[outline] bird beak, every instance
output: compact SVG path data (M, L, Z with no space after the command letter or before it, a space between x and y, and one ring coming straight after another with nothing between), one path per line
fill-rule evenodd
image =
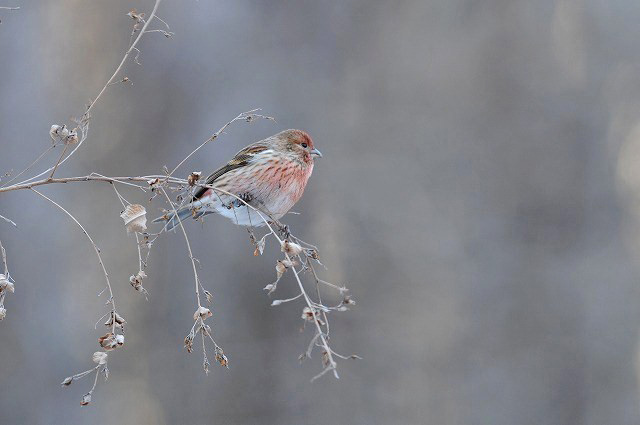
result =
M323 156L321 152L317 149L315 149L315 148L311 150L310 153L312 157L321 157Z

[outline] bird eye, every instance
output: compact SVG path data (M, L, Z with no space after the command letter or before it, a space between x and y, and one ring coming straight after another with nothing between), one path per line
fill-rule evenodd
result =
M306 143L302 143L301 146L306 149L308 146L308 144Z

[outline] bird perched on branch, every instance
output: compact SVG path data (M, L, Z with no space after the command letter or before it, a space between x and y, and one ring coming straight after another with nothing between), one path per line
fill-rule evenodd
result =
M206 214L217 213L230 219L237 225L258 227L265 224L260 215L246 204L260 211L265 218L278 219L285 215L302 196L308 180L313 170L314 158L323 156L314 146L313 141L307 133L301 130L289 129L250 145L241 150L227 164L215 171L206 178L204 184L213 186L217 189L201 187L195 191L190 203L177 210L177 214L170 212L153 221L167 221L166 229L171 230L187 217L198 218Z

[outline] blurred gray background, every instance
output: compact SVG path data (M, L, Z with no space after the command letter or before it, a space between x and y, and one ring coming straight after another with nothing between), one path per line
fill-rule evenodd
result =
M311 334L300 332L300 304L272 307L262 288L272 281L279 247L270 244L264 257L253 257L246 231L217 216L188 226L205 285L213 294L213 332L231 360L230 371L213 364L209 377L202 372L200 348L188 356L181 344L191 325L194 303L190 265L180 233L158 241L150 257L147 301L130 287L128 277L137 271L135 240L126 234L119 213L122 209L109 185L94 183L42 187L43 192L66 205L93 233L110 272L120 312L128 321L126 346L110 357L111 379L98 385L92 405L82 409L78 403L91 378L60 389L62 378L92 366L90 357L103 330L92 325L106 309L97 295L104 281L89 243L68 218L31 192L0 194L0 213L17 221L18 229L0 221L0 237L6 248L17 291L5 300L8 316L0 325L0 424L139 423L168 424L639 424L640 230L640 2L627 0L496 0L164 1L159 11L176 35L148 34L141 43L140 66L130 61L123 72L134 85L113 85L96 106L89 139L58 175L141 175L161 172L164 165L172 166L231 117L258 106L278 122L239 123L180 170L211 172L245 145L289 127L307 130L322 153L303 198L285 220L299 237L320 245L327 280L347 284L358 303L354 310L332 317L332 342L336 351L361 354L365 360L340 362L340 381L329 376L310 384L320 367L318 358L297 364ZM50 144L49 127L78 115L113 72L129 42L129 9L150 12L153 1L6 1L1 6L22 6L18 12L0 11L0 173L22 169ZM143 203L152 217L162 205L137 191L123 190L129 201ZM280 283L279 296L294 294L294 282L289 275ZM35 168L41 170L55 161L59 150Z

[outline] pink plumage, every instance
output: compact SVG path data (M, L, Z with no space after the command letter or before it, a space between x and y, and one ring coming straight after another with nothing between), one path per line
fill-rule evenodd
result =
M177 225L178 221L190 216L197 218L208 213L217 213L230 219L237 225L258 227L265 224L259 214L246 206L244 202L259 210L265 218L279 219L288 212L301 197L313 170L314 158L323 155L316 149L310 136L302 130L285 130L273 136L250 145L238 152L231 161L208 176L204 183L221 190L202 188L195 192L191 203L178 210L178 217L171 215L156 220L169 220L166 226L169 230ZM235 197L224 192L235 195L244 201L240 201Z

